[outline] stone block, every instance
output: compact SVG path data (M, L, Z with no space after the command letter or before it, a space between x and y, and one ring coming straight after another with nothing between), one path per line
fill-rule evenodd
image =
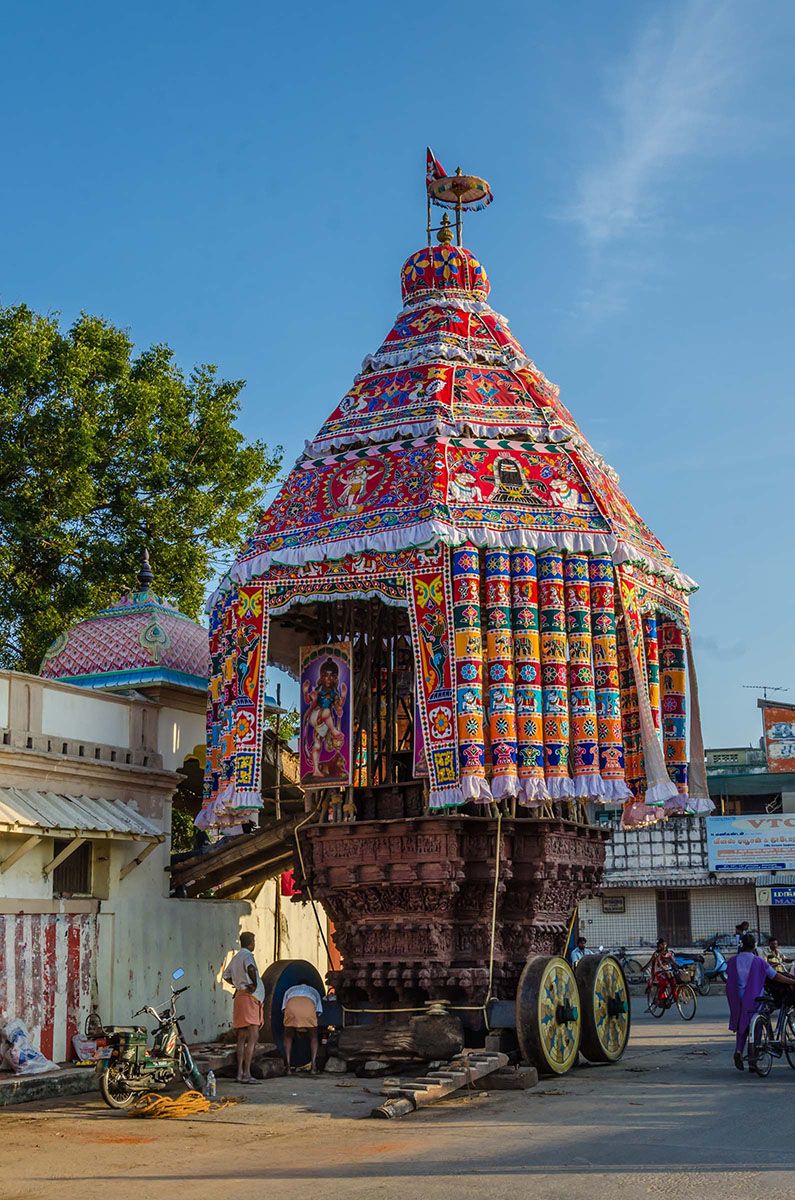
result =
M509 1090L527 1090L538 1085L538 1074L535 1067L525 1064L513 1067L506 1067L490 1074L477 1081L474 1086L479 1089L486 1091Z
M347 1063L342 1059L335 1056L330 1056L327 1060L324 1069L326 1073L337 1074L343 1074L347 1072L348 1068Z

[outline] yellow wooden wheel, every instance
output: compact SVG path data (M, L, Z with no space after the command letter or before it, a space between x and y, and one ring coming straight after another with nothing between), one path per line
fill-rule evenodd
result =
M631 1020L630 999L626 980L620 964L614 957L608 955L603 957L585 956L576 964L575 973L582 1002L582 1054L591 1062L611 1063L620 1060L629 1038Z
M571 966L563 958L538 955L529 958L520 977L516 1000L516 1026L519 1045L525 1059L542 1074L564 1074L576 1063L581 1035L580 999L577 982Z

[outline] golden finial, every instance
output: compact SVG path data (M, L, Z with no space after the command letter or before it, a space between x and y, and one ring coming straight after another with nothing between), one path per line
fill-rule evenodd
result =
M453 241L453 232L450 220L446 212L442 219L441 225L437 233L437 239L440 244L445 245L450 245Z

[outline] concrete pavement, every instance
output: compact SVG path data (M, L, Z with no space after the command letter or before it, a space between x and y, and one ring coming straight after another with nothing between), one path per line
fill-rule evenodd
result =
M222 1082L220 1094L246 1094L246 1104L190 1121L135 1121L106 1109L96 1097L7 1109L0 1117L0 1192L5 1200L107 1200L164 1200L179 1195L233 1200L281 1193L293 1200L315 1200L321 1194L355 1198L449 1200L472 1196L484 1200L530 1195L550 1200L578 1200L603 1193L618 1200L663 1194L712 1200L789 1200L795 1191L791 1106L795 1090L795 1072L779 1061L766 1081L733 1068L724 997L700 999L698 1016L689 1024L670 1012L660 1022L642 1014L642 1000L635 1001L636 1016L628 1053L616 1067L584 1067L523 1093L473 1093L391 1123L362 1119L376 1102L377 1082L337 1076L277 1078L246 1089Z

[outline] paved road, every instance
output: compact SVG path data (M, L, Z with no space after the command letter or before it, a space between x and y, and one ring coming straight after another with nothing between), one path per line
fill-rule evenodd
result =
M795 1193L795 1154L792 1119L795 1072L778 1062L767 1080L737 1073L731 1063L732 1042L725 1028L725 999L709 997L689 1025L670 1012L659 1022L637 1012L629 1050L620 1064L609 1068L584 1067L526 1093L473 1094L391 1123L362 1119L374 1104L376 1084L339 1076L278 1078L246 1090L247 1104L191 1121L137 1122L104 1108L98 1098L21 1106L0 1115L0 1195L5 1200L173 1200L184 1195L200 1200L236 1200L283 1195L286 1200L317 1200L319 1195L384 1200L460 1200L461 1196L489 1200L533 1195L548 1200L583 1200L603 1196L623 1200L662 1196L722 1200L790 1200ZM221 1092L240 1094L238 1085L222 1083Z

